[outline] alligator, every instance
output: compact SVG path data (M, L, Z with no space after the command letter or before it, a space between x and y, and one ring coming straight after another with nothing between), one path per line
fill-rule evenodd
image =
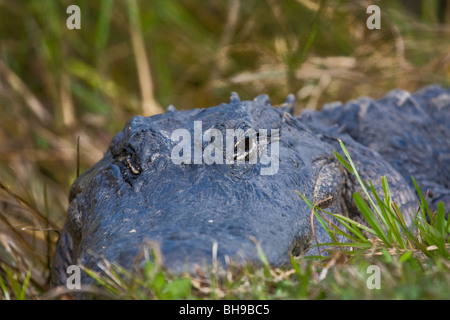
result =
M311 223L311 210L299 193L327 211L363 220L352 200L352 193L361 191L359 183L336 159L335 152L342 153L338 139L344 142L363 180L372 182L376 190L381 190L380 176L387 176L393 199L402 211L407 224L411 225L419 204L411 179L413 175L421 188L428 191L431 206L442 200L450 208L450 90L435 85L423 88L414 94L396 89L380 99L362 98L344 103L326 104L321 111L304 110L300 116L295 116L295 99L291 94L281 106L272 106L268 96L263 94L250 101L241 101L237 93L232 93L230 101L211 108L178 111L170 105L166 113L148 117L134 116L113 139L103 158L75 180L70 191L67 217L53 258L52 277L55 284L66 285L68 265L79 264L97 271L101 262L109 261L131 269L146 259L141 250L150 245L158 247L164 267L171 273L206 271L212 264L241 265L261 262L261 251L272 266L282 266L290 263L292 256L318 254L320 249L316 244L330 242L329 234L317 223ZM92 283L92 278L83 276L82 283Z

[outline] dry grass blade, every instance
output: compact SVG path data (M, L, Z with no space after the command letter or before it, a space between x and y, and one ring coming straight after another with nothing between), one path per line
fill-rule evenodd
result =
M141 30L138 5L136 0L129 0L128 6L130 22L129 26L133 50L135 55L136 68L138 75L142 99L142 116L150 116L164 112L155 99L154 94L154 87L149 63Z
M51 221L50 221L46 218L37 210L21 197L11 191L0 181L0 190L2 190L6 192L10 197L17 201L18 204L25 209L26 212L28 212L39 221L42 223L47 225L54 230L59 230L59 227Z
M330 196L314 204L314 205L311 210L310 219L311 228L313 236L316 242L316 244L319 244L319 242L316 235L315 228L314 219L316 215L315 209L319 207L321 203L324 203L332 198L331 196ZM322 251L323 252L322 250L320 253L320 255ZM334 239L335 241L337 240L335 239Z
M87 296L92 295L98 298L114 299L114 298L108 291L101 287L93 285L84 285L81 289L73 290L74 289L69 289L63 286L59 286L48 290L45 294L40 297L40 300L74 300L74 293L83 293L87 295Z
M29 107L39 120L44 124L48 124L51 118L51 116L41 103L37 97L33 94L24 81L15 73L0 59L0 75L3 75L13 91L17 92L25 101Z
M50 264L50 259L52 252L52 243L54 242L56 233L59 229L24 199L12 192L1 183L0 184L0 269L7 267L18 275L17 281L28 281L22 285L27 287L28 283L32 284L26 292L31 295L36 290L44 291L48 289L48 279ZM28 280L21 277L25 274L29 275Z

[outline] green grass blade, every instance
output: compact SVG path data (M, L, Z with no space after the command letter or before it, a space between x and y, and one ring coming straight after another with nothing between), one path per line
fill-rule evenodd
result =
M8 289L2 278L1 274L0 277L0 288L2 289L3 295L6 300L10 300L11 299L10 296Z
M95 35L95 40L96 49L99 54L98 55L99 57L103 56L99 53L102 52L106 45L109 36L110 30L111 14L113 6L113 0L102 0L100 3L99 16L97 22L96 30Z
M364 242L368 242L367 238L364 235L360 230L361 229L369 233L376 235L376 233L371 229L366 226L359 223L349 218L339 214L333 214L334 217L341 223L350 231L357 236L360 240Z
M321 209L317 207L304 195L298 191L296 191L302 198L307 204L310 208L312 210L314 210L314 216L327 233L329 235L330 239L335 239L334 233L320 215L318 211L322 211Z
M331 239L334 239L334 234L332 230L331 230L327 224L316 210L314 213L315 214L315 218L319 221L320 224L325 230Z
M405 262L411 258L413 253L412 251L407 251L401 255L399 259L399 262L403 263Z
M338 139L338 140L343 151L349 161L350 164L356 177L362 188L368 200L380 218L382 214L379 209L375 204L368 191L367 190L366 185L362 180L345 146L342 140Z
M424 208L421 210L422 216L425 222L426 220L426 216L427 214L430 219L433 225L433 220L432 218L431 211L425 198L421 190L417 184L416 181L412 175L411 178L412 180L421 202L421 208Z
M336 243L336 245L340 245L342 243L335 238L336 234L343 236L348 239L352 241L358 241L358 239L354 237L347 233L334 223L330 220L327 220L328 225L331 226L332 229L330 229L332 239L334 239Z
M191 294L191 289L192 285L191 283L191 279L184 277L180 277L182 278L175 279L168 283L166 287L167 293L170 299L185 299L185 298L190 296Z
M389 229L392 227L388 217L388 214L385 207L385 204L378 195L371 181L369 181L370 185L369 186L370 191L371 191L375 198L375 200L378 206L378 211L380 212L379 217L383 224L384 225Z
M343 243L339 243L339 246L342 247L349 247L354 248L367 249L372 247L372 243L368 242L367 243L359 242L345 242ZM325 246L336 246L336 243L332 242L328 243L323 243L320 245ZM350 253L349 251L348 253Z
M337 219L339 222L346 230L350 232L350 234L343 231L339 228L336 227L338 226L333 225L337 233L345 237L351 241L365 241L365 239L363 235L360 231L353 227L349 224L342 220ZM354 235L356 236L351 236Z
M408 229L408 227L404 219L403 214L401 214L401 212L399 208L395 202L393 202L391 206L394 211L395 214L403 230L404 231ZM397 216L397 212L399 213Z
M338 152L334 151L334 153L338 161L352 174L354 173L354 171L352 167Z
M302 198L307 204L311 210L315 208L315 206L305 195L298 191L296 191Z
M373 213L368 206L364 200L358 193L354 193L353 198L358 208L370 226L374 231L376 234L383 242L386 246L391 247L391 245L385 234L384 230L383 229Z
M386 176L382 176L381 179L383 190L384 194L386 198L386 205L389 209L390 205L390 194L388 181Z
M382 213L382 220L385 226L386 226L387 234L389 238L390 242L394 242L401 248L405 248L405 244L403 240L402 234L399 227L399 222L397 216L393 210L390 206L389 194L385 194L385 200L384 202L381 200L374 187L371 182L371 188L380 209ZM389 192L389 189L387 185L387 181L383 181L383 177L382 180L383 188L384 192Z
M26 298L26 290L28 286L31 276L31 269L32 271L31 265L30 265L27 271L26 276L22 285L21 289L17 298L19 300L25 300Z
M103 276L103 277L99 274L87 268L83 267L82 267L85 272L91 277L96 280L97 284L106 289L110 292L118 295L120 292L117 287L116 287L108 281L107 282L107 278Z
M11 269L6 266L4 266L4 270L9 283L9 285L16 299L19 299L21 295L21 286L11 270Z
M448 216L445 223L444 222L445 226L445 233L449 234L450 232L450 220ZM439 210L442 210L444 213L444 217L445 215L445 209L444 204L440 205L440 204L439 202L437 207L439 212Z
M443 202L439 202L437 205L436 220L436 228L440 234L445 235L446 233L446 222L445 215L446 215L445 211L445 207Z

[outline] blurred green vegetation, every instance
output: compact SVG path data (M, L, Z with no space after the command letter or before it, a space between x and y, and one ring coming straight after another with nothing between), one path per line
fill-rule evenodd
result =
M48 287L48 264L57 234L64 221L68 193L79 166L82 172L101 158L112 137L130 117L137 114L148 115L164 111L169 104L181 109L213 106L228 100L231 91L236 91L244 99L251 99L260 93L269 93L274 104L281 103L289 92L295 94L300 108L319 109L325 103L338 100L345 101L363 96L380 97L395 87L412 91L431 83L450 86L450 4L446 1L432 0L414 1L387 0L379 1L333 0L323 1L301 0L212 0L208 1L80 0L24 0L20 1L0 0L0 183L0 261L25 278L30 262L34 266L30 280L32 290L43 291ZM81 30L69 30L66 26L67 6L77 4L81 10ZM381 8L381 30L368 30L366 7L375 3ZM80 137L79 164L77 158L77 137Z

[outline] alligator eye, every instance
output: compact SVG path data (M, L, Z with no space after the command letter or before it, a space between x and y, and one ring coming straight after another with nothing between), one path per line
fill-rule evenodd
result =
M245 152L248 154L250 147L250 141L249 137L245 137Z
M129 155L128 156L126 159L126 163L128 167L132 173L137 175L141 173L142 170L140 166L135 164L135 163Z
M249 161L250 147L251 149L250 143L251 145L250 138L248 137L244 137L246 138L240 141L235 144L234 157L235 160L248 161ZM245 148L241 151L239 148L242 143L244 147Z
M254 156L258 156L256 154L258 147L258 133L251 129L244 133L238 141L234 146L234 152L233 156L235 160L242 162L246 161L251 163L255 162Z
M140 162L135 153L130 151L126 149L124 149L120 155L116 158L116 161L121 165L119 166L128 172L124 172L124 175L127 176L131 173L133 175L139 175L142 171L142 169L140 165Z

